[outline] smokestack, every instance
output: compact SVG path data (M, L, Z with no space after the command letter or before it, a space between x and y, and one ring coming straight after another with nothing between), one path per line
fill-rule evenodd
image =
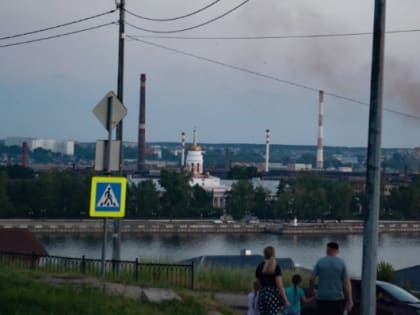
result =
M185 143L186 139L185 132L182 132L181 135L181 162L180 160L181 164L181 168L184 168L185 164Z
M22 145L22 166L26 168L26 166L27 168L29 163L28 154L28 147L27 142L23 142Z
M138 141L138 153L137 170L140 172L146 170L145 163L145 152L146 148L145 139L145 124L146 118L145 105L146 95L145 91L146 87L146 74L141 74L140 79L140 99L139 118Z
M318 169L322 169L324 168L323 147L323 124L324 104L324 91L320 90L319 93L319 117L318 124L319 128L318 132L317 149L317 165L316 165Z
M229 149L227 146L225 149L225 156L224 167L227 172L230 168L230 162L229 153Z
M269 154L270 136L270 129L266 129L266 146L265 163L265 172L268 173L269 171Z

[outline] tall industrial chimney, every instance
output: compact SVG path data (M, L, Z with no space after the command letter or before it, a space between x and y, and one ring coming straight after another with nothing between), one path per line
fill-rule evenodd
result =
M317 165L316 165L318 169L322 169L324 168L323 147L323 124L324 104L324 91L320 89L319 94L319 117L318 124L319 128L318 132L317 149Z
M182 132L181 135L181 158L180 165L181 163L181 168L184 168L185 166L185 143L186 139L185 132Z
M227 146L225 149L225 156L224 167L226 171L229 171L230 167L230 160L229 153L229 149Z
M22 145L22 166L24 167L28 167L29 162L28 155L28 147L27 142L23 142Z
M145 107L146 95L145 91L146 87L146 75L141 73L140 80L140 99L139 118L138 141L138 153L137 170L140 172L146 170L145 159L145 152L146 148L145 139L145 126L146 116Z
M270 129L266 129L266 146L265 163L265 172L268 173L269 171L269 155L270 137Z

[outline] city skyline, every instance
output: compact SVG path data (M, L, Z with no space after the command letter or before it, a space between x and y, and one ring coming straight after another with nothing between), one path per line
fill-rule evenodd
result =
M124 141L137 141L140 74L146 72L146 142L180 141L182 131L187 132L187 141L191 141L194 125L199 129L201 143L265 143L265 129L270 128L272 144L301 145L316 145L318 121L318 89L325 90L324 145L331 146L367 147L367 139L371 36L350 34L371 31L373 23L373 3L357 0L347 5L346 10L332 0L324 1L322 6L307 0L279 2L278 1L251 1L219 20L191 31L172 34L150 34L126 25L124 105L128 108L128 115L124 121ZM84 143L106 138L106 132L93 114L92 109L109 90L117 90L118 26L110 25L102 28L51 40L0 48L0 91L3 117L7 117L0 126L0 138L14 136L76 140ZM420 116L419 72L420 60L415 54L419 45L415 41L419 24L416 17L420 4L413 0L401 3L387 2L387 31L403 30L407 33L388 33L386 37L384 106L383 147L419 147L418 136L420 120L409 116ZM4 36L30 31L87 17L114 9L114 1L71 2L46 0L43 7L29 1L1 2L0 10L6 13L0 24ZM230 2L221 2L187 19L165 23L143 21L126 13L127 23L148 29L175 30L199 24L224 13L243 2L237 0ZM144 16L171 17L185 14L211 2L184 0L175 5L169 1L159 4L150 0L139 3L127 0L127 10ZM24 37L0 40L1 45L77 30L118 20L115 12L76 25ZM188 39L147 38L138 36L234 37L330 34L349 34L342 37L254 39ZM347 97L365 103L350 102L331 95ZM155 45L140 43L140 39Z

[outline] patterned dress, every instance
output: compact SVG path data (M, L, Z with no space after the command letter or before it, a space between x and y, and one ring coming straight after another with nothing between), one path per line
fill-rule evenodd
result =
M280 266L276 265L274 273L268 274L263 274L262 270L264 265L264 261L257 266L256 273L256 277L259 281L261 286L258 302L258 309L260 315L279 315L283 304L282 299L276 285L275 280L275 276L281 276L281 271Z

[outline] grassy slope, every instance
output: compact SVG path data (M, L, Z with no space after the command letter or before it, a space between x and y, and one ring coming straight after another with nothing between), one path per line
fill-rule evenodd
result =
M0 314L15 315L79 315L83 314L88 315L114 315L148 314L195 315L206 314L205 308L200 302L188 297L181 303L177 302L158 304L152 304L137 300L105 295L96 289L88 288L76 288L65 286L56 286L37 280L40 276L30 272L20 271L16 271L0 267Z

